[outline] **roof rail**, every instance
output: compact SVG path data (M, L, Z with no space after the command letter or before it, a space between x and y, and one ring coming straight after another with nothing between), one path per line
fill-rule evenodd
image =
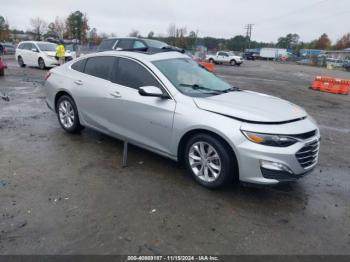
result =
M161 49L145 47L139 48L132 48L117 50L118 51L125 51L140 52L148 54L155 54L159 53L175 51L176 52L185 53L185 50L177 47L170 46L166 46L162 48Z

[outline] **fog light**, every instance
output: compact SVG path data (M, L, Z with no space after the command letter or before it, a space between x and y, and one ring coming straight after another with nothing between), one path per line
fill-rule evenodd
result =
M263 168L270 170L282 171L286 171L291 174L293 174L292 170L287 166L286 165L281 163L275 162L264 160L260 160L260 166Z

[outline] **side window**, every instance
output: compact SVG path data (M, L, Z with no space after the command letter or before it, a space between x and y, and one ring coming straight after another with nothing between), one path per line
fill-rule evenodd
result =
M84 72L85 65L86 63L86 59L81 59L83 60L80 60L74 63L71 67L73 69L80 72Z
M98 48L99 51L108 50L112 50L114 45L117 40L115 39L106 39L102 41Z
M25 49L22 47L26 44L23 43L21 44L19 44L17 48L18 49Z
M219 51L218 56L224 56L224 55L221 51L220 53Z
M134 40L133 48L145 48L146 46L143 42L136 40L135 42Z
M133 41L135 40L132 39L121 39L121 41L120 39L117 47L123 49L131 49Z
M22 49L27 50L31 49L30 48L30 44L29 43L25 43L22 45Z
M159 83L151 73L145 68L141 65L129 59L119 58L118 66L113 73L112 82L125 86L136 89L143 86L155 86L160 87Z
M104 79L109 80L110 73L112 69L115 60L114 57L106 56L97 56L99 57L94 57L88 58L86 63L85 66L84 73L100 78Z

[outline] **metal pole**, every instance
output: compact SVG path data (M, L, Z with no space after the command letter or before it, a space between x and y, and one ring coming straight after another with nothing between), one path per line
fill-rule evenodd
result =
M123 168L127 167L127 160L128 148L128 144L127 140L124 140L123 147L123 151L122 166Z

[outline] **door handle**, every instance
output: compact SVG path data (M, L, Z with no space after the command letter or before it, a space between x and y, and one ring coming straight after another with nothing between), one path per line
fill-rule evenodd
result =
M82 85L83 83L83 81L81 80L77 80L73 82L78 85Z
M110 93L110 94L112 97L119 98L121 97L121 94L117 91L113 92Z

